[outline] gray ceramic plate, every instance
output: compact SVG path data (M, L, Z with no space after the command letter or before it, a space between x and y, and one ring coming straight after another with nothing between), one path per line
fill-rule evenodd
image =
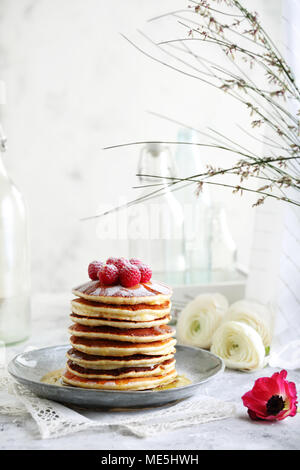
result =
M224 370L224 365L220 358L207 351L192 347L176 345L176 368L178 372L191 380L191 384L176 388L159 391L113 391L93 390L64 386L50 385L39 381L47 373L64 367L66 360L66 352L71 346L65 345L45 348L31 351L17 355L9 364L8 371L17 381L27 386L32 392L41 397L76 406L94 408L132 408L158 406L189 397L196 393L203 382L211 379Z

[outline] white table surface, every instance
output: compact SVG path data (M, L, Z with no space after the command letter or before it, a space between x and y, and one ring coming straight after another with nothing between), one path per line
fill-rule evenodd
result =
M200 392L221 399L235 402L237 406L237 415L232 418L184 428L149 438L139 438L127 433L122 433L113 429L86 431L60 438L43 440L38 437L35 424L30 416L18 418L0 414L0 449L103 449L107 450L120 449L124 450L141 449L153 450L158 449L200 449L269 449L273 450L282 449L300 449L300 413L293 417L280 422L263 422L251 421L248 417L246 409L242 405L241 396L252 387L255 379L261 376L271 375L276 369L265 368L264 370L249 374L233 371L227 371L214 380L204 384ZM58 344L68 344L67 326L71 323L68 317L71 294L60 294L58 295L43 295L35 296L32 301L32 333L30 338L21 344L7 348L7 355L8 359L29 346L42 347ZM289 371L288 379L296 382L300 391L300 371Z

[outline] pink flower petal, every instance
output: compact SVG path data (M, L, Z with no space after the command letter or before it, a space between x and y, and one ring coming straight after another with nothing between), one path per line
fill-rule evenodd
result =
M276 391L272 389L272 391L270 389L270 379L268 378L261 378L257 379L254 386L252 390L253 395L258 399L267 402L272 395L277 394L273 392Z
M252 393L252 391L250 391L245 394L244 394L242 398L244 406L258 413L265 415L266 413L266 405L265 401L260 400L254 397Z

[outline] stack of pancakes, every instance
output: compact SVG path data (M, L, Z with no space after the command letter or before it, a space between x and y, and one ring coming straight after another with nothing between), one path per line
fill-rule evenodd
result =
M63 375L64 384L93 389L114 390L141 390L150 389L173 382L177 374L175 367L174 348L176 341L172 338L173 329L166 324L170 321L171 296L172 292L169 287L156 281L152 281L132 287L124 287L120 285L110 286L102 286L99 281L91 281L74 289L73 293L79 298L72 300L72 311L71 318L74 323L69 329L71 336L70 340L72 347L67 354L68 359L66 369Z

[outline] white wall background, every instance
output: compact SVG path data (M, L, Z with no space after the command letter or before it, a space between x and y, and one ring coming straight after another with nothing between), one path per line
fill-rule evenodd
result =
M97 213L100 203L116 204L120 197L131 198L138 194L129 188L136 182L134 177L139 149L134 147L103 152L102 146L128 141L151 139L175 139L177 127L147 114L146 109L162 113L200 129L211 126L238 139L243 139L235 123L249 123L248 114L224 94L169 70L145 57L128 44L118 33L123 32L137 40L136 29L150 30L145 20L167 11L186 7L188 0L117 0L110 2L103 0L0 0L0 80L4 81L6 88L6 104L0 105L0 117L8 137L9 148L6 163L12 177L25 196L29 209L32 257L33 291L53 291L68 290L76 283L86 279L86 266L91 259L126 253L126 242L117 245L112 241L103 242L96 238L96 222L80 222L79 218ZM251 206L252 198L232 195L230 191L215 189L212 198L225 204L230 227L238 248L240 263L247 266L249 262L254 211ZM272 32L279 31L280 0L250 0L251 9L258 10ZM170 22L157 22L152 28L156 37L173 37ZM204 151L201 156L206 163L224 165L224 154Z

